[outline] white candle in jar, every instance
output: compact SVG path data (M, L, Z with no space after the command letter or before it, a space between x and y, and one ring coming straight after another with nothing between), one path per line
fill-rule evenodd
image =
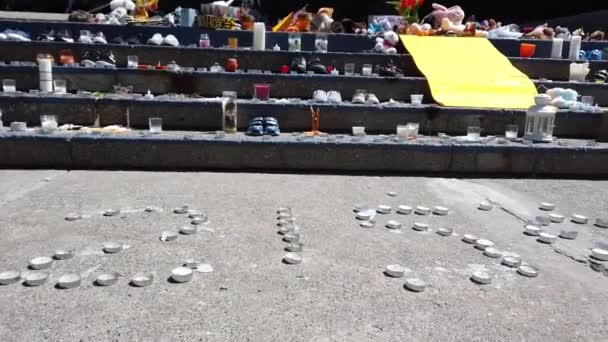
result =
M553 38L552 43L551 58L555 58L560 59L562 58L563 46L563 39L561 38Z
M253 46L254 50L265 50L265 41L266 31L265 24L260 22L256 22L255 24L254 22L253 35L254 42Z
M572 36L570 43L569 58L571 60L579 60L579 56L581 48L582 41L582 37L580 36Z

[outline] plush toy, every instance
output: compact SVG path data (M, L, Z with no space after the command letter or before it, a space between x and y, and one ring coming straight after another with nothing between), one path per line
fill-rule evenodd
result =
M546 23L542 25L540 25L535 28L530 32L525 35L525 37L529 38L542 39L551 39L555 36L555 31L551 28Z
M423 19L423 23L428 18L432 19L432 25L435 29L440 28L442 24L444 19L447 18L449 19L451 23L457 26L461 25L465 17L465 13L460 6L453 6L449 8L439 4L433 3L432 5L433 11Z
M595 31L589 35L588 39L591 40L603 40L605 35L606 34L602 31L598 31L600 30L596 31Z
M304 9L294 14L294 20L290 26L285 30L288 32L310 32L311 30L312 14L308 13Z
M376 45L374 49L375 52L380 52L390 54L396 54L397 52L395 47L399 40L399 36L393 31L389 31L384 33L383 38L380 37L376 38Z
M493 38L512 39L519 39L523 35L520 31L518 26L514 24L509 24L511 25L501 26L489 31L488 34L488 38L495 39Z
M485 31L477 30L477 23L469 23L466 25L461 24L457 25L450 21L450 19L444 16L441 26L441 30L447 34L453 34L457 36L466 36L485 37L487 38L489 34Z
M320 8L318 11L316 19L316 25L319 32L331 32L332 30L332 24L334 23L334 19L332 18L334 10L333 8Z
M421 25L416 23L409 25L406 32L407 34L412 35L423 36L427 36L432 35L432 28L430 24L426 23Z
M555 37L557 38L561 38L562 39L567 40L571 39L571 35L572 36L569 30L565 27L557 26L555 29L555 33L556 33Z
M546 94L550 96L552 100L550 104L560 109L569 109L577 104L578 93L574 90L570 89L558 88L553 88L546 91Z

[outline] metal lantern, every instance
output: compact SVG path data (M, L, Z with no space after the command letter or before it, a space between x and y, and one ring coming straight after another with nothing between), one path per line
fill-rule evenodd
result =
M535 105L531 106L526 113L526 117L524 139L536 142L551 142L553 139L553 133L557 108L551 105L551 96L543 94L535 97Z

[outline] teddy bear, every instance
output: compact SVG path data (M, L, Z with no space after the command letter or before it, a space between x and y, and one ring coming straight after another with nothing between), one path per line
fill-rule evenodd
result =
M406 33L410 35L425 36L427 36L432 35L433 31L431 25L427 23L421 25L417 23L415 23L408 26Z
M374 48L374 52L384 53L391 54L396 54L398 49L394 48L399 41L399 36L393 31L388 31L384 33L383 38L381 37L376 38L376 44Z
M488 31L477 30L477 25L475 22L467 23L466 25L462 24L454 24L448 17L444 17L441 24L441 30L447 34L452 34L458 36L468 36L483 37L487 38L489 35Z
M555 36L555 31L551 28L546 23L542 25L540 25L535 28L530 32L525 35L525 37L530 38L540 39L542 40L547 39L551 39Z
M451 23L457 26L462 25L463 21L465 17L465 13L460 6L454 6L447 8L441 4L433 3L432 5L433 11L422 19L423 23L430 19L432 25L434 29L441 27L444 19L447 18L449 19Z
M315 21L316 27L319 32L332 32L332 24L334 23L334 19L332 18L334 10L333 8L320 8L316 16Z

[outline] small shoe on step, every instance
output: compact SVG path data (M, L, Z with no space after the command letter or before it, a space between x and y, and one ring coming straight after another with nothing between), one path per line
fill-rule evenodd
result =
M336 91L330 91L328 93L327 92L328 102L333 103L340 103L342 102L342 98L340 92Z
M322 64L321 63L319 58L313 58L308 64L308 69L306 70L314 72L316 74L328 74L327 67Z
M357 90L354 95L352 99L352 103L355 104L365 104L366 102L366 91L362 90Z
M174 35L170 34L164 38L162 43L163 45L167 45L175 47L179 47L180 45L179 41L178 40Z
M313 101L316 102L320 102L324 103L328 102L328 93L323 90L316 90L313 94Z
M98 44L107 44L107 41L103 32L98 32L93 39L93 43Z
M154 45L161 46L164 40L163 36L159 33L155 33L150 39L148 39L147 43L150 45Z
M376 95L369 93L371 94L367 94L367 96L366 103L370 105L376 105L380 104L380 102Z

